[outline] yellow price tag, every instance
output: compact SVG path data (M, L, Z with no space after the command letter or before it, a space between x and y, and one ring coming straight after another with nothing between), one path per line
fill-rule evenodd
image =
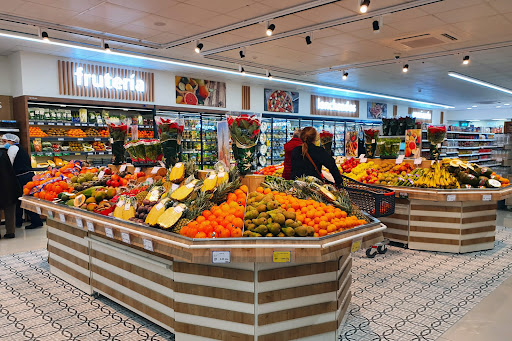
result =
M351 250L352 253L357 252L361 247L362 241L361 239L359 240L353 240Z
M291 251L274 251L273 254L273 262L276 263L287 263L291 262Z

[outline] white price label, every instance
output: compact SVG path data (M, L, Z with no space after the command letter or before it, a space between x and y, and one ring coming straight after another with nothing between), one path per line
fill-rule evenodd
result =
M66 223L66 218L64 214L60 213L59 216L60 220L62 223Z
M42 211L40 207L38 206L37 205L36 210L37 214L41 215L42 213Z
M120 207L124 206L125 202L124 200L120 200L116 205L116 206Z
M160 168L161 167L153 167L153 170L152 168L151 174L157 174L157 173Z
M147 178L147 180L146 180L149 184L153 184L154 181L153 178Z
M456 195L447 195L447 201L450 202L456 201Z
M130 203L126 203L124 206L124 210L127 211L129 210L131 206Z
M432 166L435 162L435 160L432 160L431 163Z
M125 232L121 232L121 237L123 242L127 244L131 244L130 239L130 234Z
M364 159L365 158L365 154L361 154L359 157L359 159Z
M225 176L225 172L219 172L218 175L219 178L223 178Z
M47 215L49 219L53 219L53 212L50 210L48 210Z
M361 158L360 161L360 163L366 163L367 162L367 158Z
M164 206L164 204L160 203L158 203L155 207L155 208L157 211L161 210Z
M64 138L59 138L56 140L60 141L64 141Z
M376 141L377 140L373 139L371 141L372 145L374 143L376 143Z
M104 155L106 153L102 152L98 152L98 155Z
M104 177L105 173L104 171L100 171L98 175L98 179L100 180Z
M91 232L95 232L94 224L90 221L87 221L86 224L87 226L87 230Z
M212 263L230 263L230 251L212 251Z
M85 139L81 138L76 139L79 141L83 141Z
M83 223L82 219L78 218L76 218L76 224L78 228L83 229Z
M112 137L111 139L110 137L109 142L112 144L114 142Z
M112 228L106 227L105 228L105 232L106 236L113 239L114 237L114 236Z
M178 187L179 189L179 185L177 184L172 184L171 188L171 192L174 192Z
M485 201L491 201L492 199L492 195L483 195L482 200Z
M153 246L152 240L144 239L143 238L143 243L144 249L145 249L152 252L154 251Z
M141 168L140 167L136 167L134 171L135 174L139 173L141 170Z
M160 163L161 168L165 168L165 164L161 161L158 161L159 165Z
M102 139L98 138L94 138L94 141L100 141Z
M498 162L502 162L503 160L503 158L497 158L496 161Z
M180 213L184 211L182 210L184 210L182 206L176 206L175 208L174 206L174 210L176 213Z
M395 163L396 161L396 164L401 164L403 161L405 156L403 155L398 155L400 156L396 159Z
M192 182L188 184L187 183L186 187L189 188L189 189L194 187L196 185Z
M125 164L124 164L120 166L119 171L120 172L124 172L126 169L127 165Z
M441 148L441 143L439 143L438 145L437 143L437 148Z
M216 178L216 174L214 173L213 173L207 178L210 180L214 180Z
M417 165L421 165L422 163L422 158L415 158L414 160L414 164Z

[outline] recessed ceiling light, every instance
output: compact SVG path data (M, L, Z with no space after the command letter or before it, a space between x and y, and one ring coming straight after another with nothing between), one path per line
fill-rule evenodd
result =
M275 30L275 25L273 24L271 24L267 26L266 34L267 36L271 36L272 35L274 30Z
M405 64L403 67L402 71L404 72L402 73L407 73L409 69L409 64Z
M368 10L368 8L370 4L370 0L364 0L360 2L360 12L362 13L366 13Z
M469 110L473 110L472 109L471 107L469 107L465 109Z
M464 65L468 65L470 62L470 58L469 56L465 56L463 59L463 63Z
M501 108L501 106L496 106L496 108Z
M493 84L470 77L458 73L452 72L448 72L448 75L455 78L465 81L469 82L486 87L510 94L512 94L512 90L498 86Z
M507 103L503 105L508 106L511 104Z

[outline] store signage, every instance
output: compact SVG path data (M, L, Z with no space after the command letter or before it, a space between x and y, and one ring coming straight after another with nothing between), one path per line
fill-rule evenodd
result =
M334 116L355 117L359 117L359 101L349 100L340 98L311 95L311 115L329 115Z
M431 123L432 121L432 110L428 110L415 108L409 108L409 113L410 117L414 118L418 121L427 123Z
M290 263L291 261L291 251L273 251L273 262L276 263Z
M154 74L136 69L123 68L58 60L59 90L60 94L74 96L104 98L137 101L154 101Z

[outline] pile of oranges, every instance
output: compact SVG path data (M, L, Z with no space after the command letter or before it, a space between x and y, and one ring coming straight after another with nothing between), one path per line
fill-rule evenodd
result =
M243 219L245 211L245 204L248 190L247 186L243 185L238 189L228 195L227 201L217 206L213 206L210 210L206 210L199 216L181 229L180 234L192 238L219 238L242 237L242 231L244 224Z
M67 136L72 137L82 138L87 137L87 134L81 129L71 129L67 131Z
M45 185L41 191L33 194L34 197L49 201L53 201L57 197L59 193L72 191L72 187L71 189L66 181L56 181L52 183ZM23 189L23 194L28 195L34 186L38 186L40 183L37 181L31 181L26 184Z
M44 132L38 127L30 126L29 129L29 136L32 137L48 137L48 134Z
M290 195L284 193L274 192L267 188L258 187L257 192L265 194L272 193L276 201L280 203L282 209L286 209L287 211L296 213L296 220L301 222L304 225L313 227L315 231L314 237L321 237L330 234L350 229L368 223L364 220L361 220L354 216L347 216L347 213L339 208L312 200L298 199Z
M99 130L99 133L100 137L104 138L108 138L109 136L108 128L107 130L106 128L104 129Z

